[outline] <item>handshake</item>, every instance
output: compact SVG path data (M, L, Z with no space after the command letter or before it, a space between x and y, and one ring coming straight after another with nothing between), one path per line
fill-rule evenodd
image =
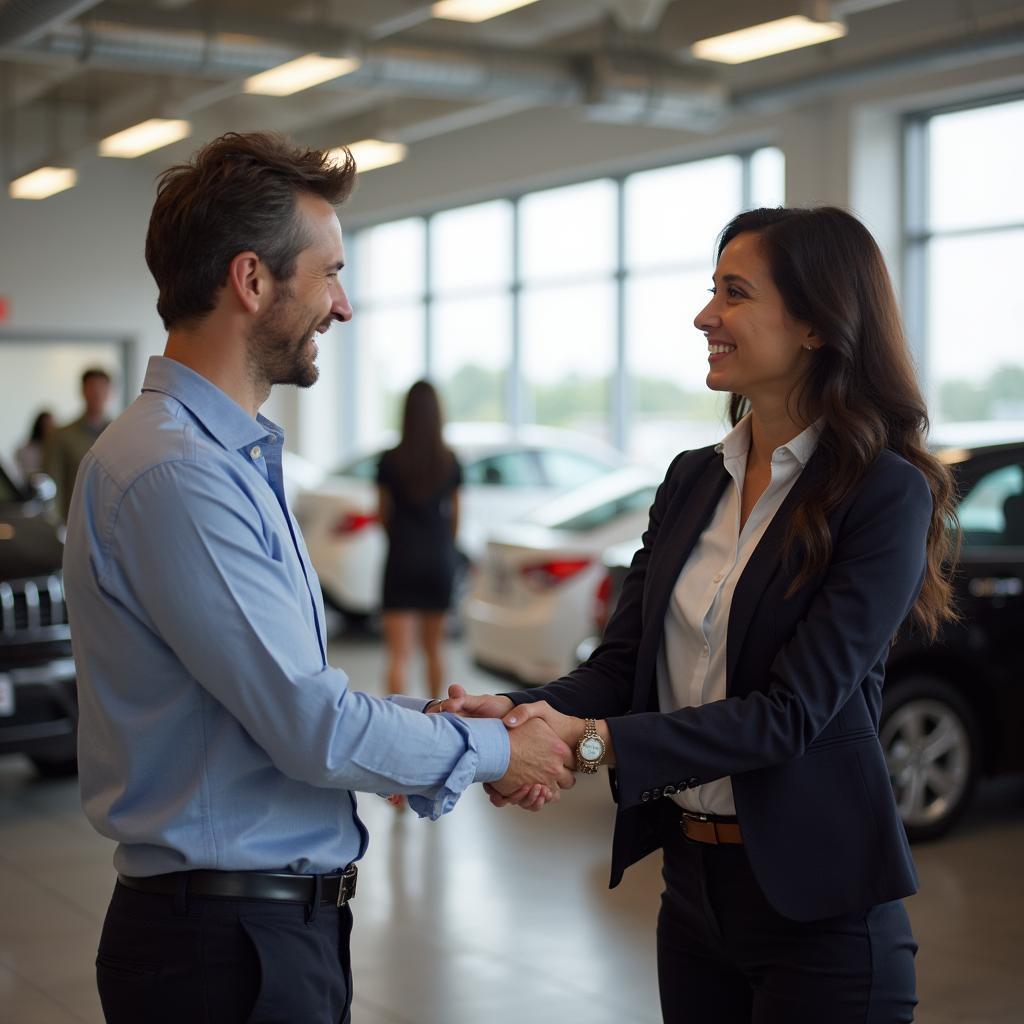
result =
M584 738L585 720L559 713L544 700L515 706L508 697L493 695L470 696L459 684L449 686L449 697L430 706L427 713L446 712L473 718L500 718L509 731L510 759L507 772L499 781L483 785L493 805L501 807L511 805L533 811L539 810L546 804L558 800L561 790L571 788L575 783L575 772L580 765L577 754L579 744ZM613 764L610 737L604 722L597 722L597 736L604 744L600 764ZM593 757L586 747L581 751L586 759Z

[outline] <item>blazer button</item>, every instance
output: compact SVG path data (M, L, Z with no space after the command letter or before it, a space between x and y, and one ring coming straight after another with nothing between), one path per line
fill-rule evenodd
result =
M652 792L653 799L657 799L661 797L662 793L661 788L655 788Z
M687 783L688 787L692 788L696 787L700 785L700 780L696 777L691 777Z
M650 801L651 797L651 793L648 791L644 791L641 795L641 801L646 802Z
M670 796L676 793L677 791L676 787L670 784L663 789L663 795Z
M677 788L680 792L688 788L686 781L681 781L677 784Z

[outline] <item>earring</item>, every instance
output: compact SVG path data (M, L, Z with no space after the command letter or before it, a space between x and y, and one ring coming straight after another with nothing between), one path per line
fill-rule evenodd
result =
M809 351L813 351L814 347L808 344L806 344L802 346L805 350Z

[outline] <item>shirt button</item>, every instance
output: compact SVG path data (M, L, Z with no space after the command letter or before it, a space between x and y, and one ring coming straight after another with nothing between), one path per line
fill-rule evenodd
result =
M723 578L723 574L718 574L713 577L713 582L717 584L721 582Z
M250 450L250 456L253 461L257 460L261 457L262 451L259 445L254 445Z
M705 642L703 649L703 654L708 655L710 651L710 646L706 643Z

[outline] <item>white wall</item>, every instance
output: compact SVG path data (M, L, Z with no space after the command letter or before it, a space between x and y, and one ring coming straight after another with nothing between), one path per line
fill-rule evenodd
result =
M419 143L407 163L367 174L341 218L345 228L551 184L768 143L782 146L787 160L787 202L794 205L829 202L854 208L876 233L899 280L900 154L899 118L904 110L1024 89L1020 60L1003 60L976 67L903 78L807 103L784 114L739 117L715 134L678 133L670 130L596 124L569 110L533 110ZM0 330L72 335L77 331L134 337L136 388L149 354L160 352L165 336L155 312L155 288L144 262L143 243L161 155L145 161L93 161L80 167L80 186L43 202L14 201L0 195L0 294L12 299L12 318ZM325 340L321 382L307 393L288 389L274 395L263 411L287 428L291 448L330 466L342 446L340 398L330 365L344 365L345 327L336 326ZM7 381L0 365L0 402Z

